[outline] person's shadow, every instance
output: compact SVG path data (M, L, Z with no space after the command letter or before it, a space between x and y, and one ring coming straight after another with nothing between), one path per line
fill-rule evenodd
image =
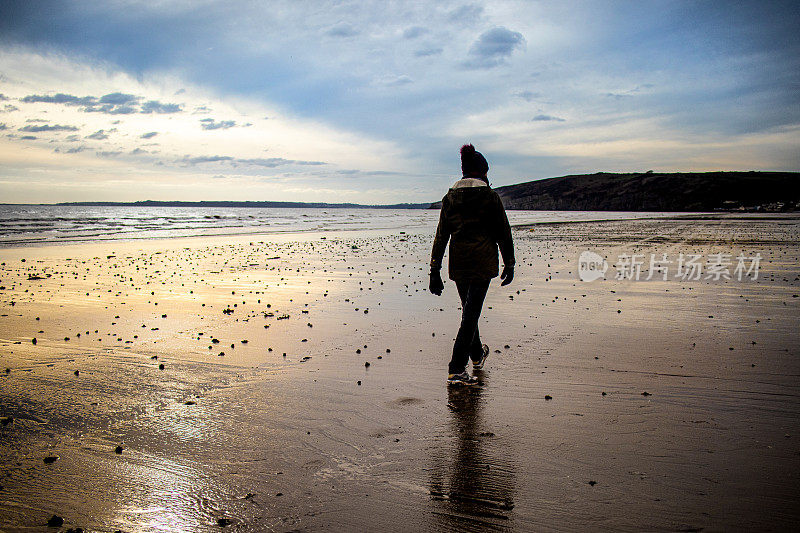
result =
M439 529L464 531L477 530L503 530L511 527L512 510L514 506L515 472L512 462L492 431L485 424L482 415L484 401L483 386L448 387L449 428L442 442L436 443L433 452L434 458L430 482L430 491L434 515L444 522ZM480 372L475 377L482 377Z

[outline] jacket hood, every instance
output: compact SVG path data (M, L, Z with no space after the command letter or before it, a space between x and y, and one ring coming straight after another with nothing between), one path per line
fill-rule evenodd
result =
M447 194L447 198L453 206L470 209L478 209L488 201L490 200L491 189L485 181L473 178L464 178L456 182L450 189Z
M475 187L488 187L488 184L484 181L480 179L472 178L462 178L456 182L450 189L455 189Z

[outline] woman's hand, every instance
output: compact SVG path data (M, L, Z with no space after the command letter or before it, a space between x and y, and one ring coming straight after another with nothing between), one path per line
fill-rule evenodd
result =
M437 296L441 296L444 286L439 269L432 269L430 273L430 277L429 288L430 292Z
M502 280L501 285L502 287L511 283L514 277L514 267L505 266L500 278Z

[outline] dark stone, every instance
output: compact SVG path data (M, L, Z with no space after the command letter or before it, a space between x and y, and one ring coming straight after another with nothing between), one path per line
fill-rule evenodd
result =
M56 515L54 515L48 520L47 525L49 527L60 527L62 526L64 522L63 518L60 517Z

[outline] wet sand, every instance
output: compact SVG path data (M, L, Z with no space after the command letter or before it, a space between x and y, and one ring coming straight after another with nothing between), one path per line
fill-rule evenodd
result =
M0 249L0 531L44 530L53 515L63 518L63 529L80 527L92 531L218 531L222 528L259 531L575 531L579 530L666 531L788 530L800 519L797 495L800 491L800 312L800 218L785 215L773 220L736 218L621 221L542 225L514 229L518 270L512 286L491 285L480 328L491 352L478 389L446 389L446 366L459 319L458 296L451 281L440 299L426 292L430 233L373 232L183 239ZM762 253L758 280L577 280L577 256L588 248L614 259L621 253Z

